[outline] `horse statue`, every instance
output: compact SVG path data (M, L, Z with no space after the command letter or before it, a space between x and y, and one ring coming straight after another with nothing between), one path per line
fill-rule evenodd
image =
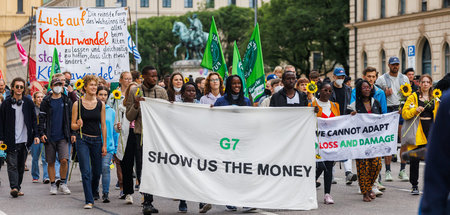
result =
M174 52L174 56L177 57L177 49L181 47L181 46L185 46L186 48L186 55L185 60L189 60L192 55L192 59L202 59L203 57L203 52L207 42L209 34L205 32L201 32L201 34L199 37L191 38L191 30L188 29L184 23L175 21L173 25L172 33L176 36L179 37L180 43L175 47Z

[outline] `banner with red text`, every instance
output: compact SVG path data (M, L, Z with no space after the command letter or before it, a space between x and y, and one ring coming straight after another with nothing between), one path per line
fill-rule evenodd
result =
M39 7L36 12L36 76L39 81L48 81L51 72L52 56L54 48L56 47L62 72L67 71L71 72L73 81L83 78L86 74L91 74L103 77L108 82L117 82L121 73L125 71L129 71L129 57L127 45L127 26L128 10L124 8L55 8Z
M351 159L362 159L386 156L396 154L397 150L397 145L399 113L395 113L379 114L357 114L353 116L349 115L329 118L318 118L318 133L317 131L318 141L316 144L316 150L322 158L321 160L336 161Z
M231 205L243 207L308 210L317 208L317 201L315 183L315 166L314 143L315 128L316 118L312 108L265 108L228 106L212 108L208 105L181 103L175 103L147 98L140 103L142 112L143 134L142 180L139 191L169 198L223 205Z

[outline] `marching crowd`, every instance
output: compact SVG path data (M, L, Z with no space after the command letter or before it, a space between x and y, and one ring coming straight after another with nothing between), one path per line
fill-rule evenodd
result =
M435 120L440 101L437 97L449 87L449 74L434 86L433 78L427 74L416 77L413 69L407 69L402 74L399 70L399 58L391 57L388 64L389 72L382 75L373 67L364 68L362 79L355 80L353 90L350 78L342 67L334 69L332 78L321 79L317 71L312 71L308 77L298 78L294 66L276 67L273 74L268 75L264 95L255 102L245 96L242 79L237 75L230 75L224 80L217 72L209 72L206 78L201 77L194 80L179 73L173 73L159 82L157 70L151 66L144 67L141 72L123 72L120 76L119 87L111 93L109 83L94 75L87 75L72 86L70 71L54 75L47 89L29 95L26 81L21 78L13 79L9 91L4 80L0 80L0 149L7 153L0 160L0 169L5 159L11 191L10 195L14 198L25 195L21 187L26 159L30 149L32 156L32 179L34 184L40 181L39 158L44 168L42 183L50 185L50 194L55 195L59 192L66 194L72 193L66 183L71 178L71 162L78 162L85 198L84 209L91 209L96 201L110 202L109 190L111 165L115 165L118 181L116 186L120 191L120 197L127 204L133 204L132 194L139 189L142 172L142 116L139 103L146 98L157 98L175 102L183 102L207 104L213 106L228 106L293 107L309 106L314 107L317 117L325 118L362 113L381 114L391 112L400 113L399 129L400 153L422 150L426 149L429 132ZM356 174L352 167L352 160L316 162L316 187L322 186L318 178L324 173L324 204L335 204L331 194L331 186L335 181L333 175L333 167L337 161L344 165L346 185L358 181L363 202L371 202L386 189L382 184L382 157L368 159L356 159ZM398 179L411 182L411 194L420 195L418 181L420 156L409 157L409 177L406 171L407 160L402 155ZM143 214L159 213L153 205L153 196L143 192ZM403 123L417 119L418 125L417 130L403 136L412 142L401 141ZM392 156L387 156L383 158L385 164L384 181L394 181L391 166ZM199 203L199 213L205 213L212 207L207 203ZM186 200L179 200L179 212L187 212ZM227 206L228 210L235 211L237 207ZM100 177L102 186L100 196Z

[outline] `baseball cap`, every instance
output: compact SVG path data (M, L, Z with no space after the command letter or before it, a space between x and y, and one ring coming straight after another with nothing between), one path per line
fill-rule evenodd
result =
M275 74L271 74L267 76L267 81L278 78Z
M53 80L52 78L51 85L52 86L55 84L60 83L64 85L64 81L63 81L59 78L54 78Z
M390 57L389 60L389 64L399 64L400 62L399 58L394 56L392 57Z
M336 69L335 67L333 74L337 76L346 76L345 70L343 68L339 67L337 67Z

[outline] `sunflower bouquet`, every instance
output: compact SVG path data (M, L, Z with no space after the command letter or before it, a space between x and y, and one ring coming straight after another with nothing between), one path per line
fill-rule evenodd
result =
M84 80L82 79L78 79L80 80L77 80L75 84L75 88L77 91L77 95L80 99L80 101L83 96L82 95L82 89L84 85ZM81 119L81 103L79 100L78 105L78 119ZM80 135L81 139L83 137L82 134L82 129L80 126Z
M432 99L427 101L424 101L425 106L424 109L425 109L430 106L436 101L440 101L440 97L442 96L442 91L439 89L434 89L432 93ZM406 136L406 135L416 120L419 118L420 114L418 114L414 119L413 121L406 131L402 136L402 137Z

